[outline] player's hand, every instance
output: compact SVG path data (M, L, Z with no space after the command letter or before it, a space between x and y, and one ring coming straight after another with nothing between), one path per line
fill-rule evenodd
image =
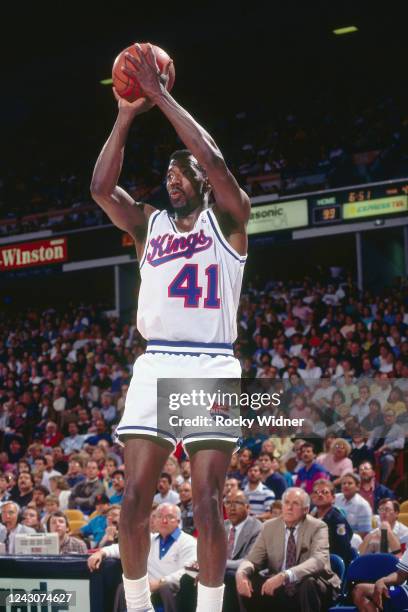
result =
M253 592L253 588L251 583L249 579L245 574L241 572L236 572L236 585L238 593L242 596L250 598Z
M381 610L383 610L383 597L389 598L390 597L388 589L383 580L384 579L380 579L376 581L374 588L373 599L374 604Z
M101 563L104 556L102 550L99 550L92 554L88 559L87 563L90 570L92 572L100 568Z
M113 93L118 103L119 113L124 114L128 114L134 116L144 113L151 109L154 105L151 101L144 97L139 98L133 102L130 102L120 96L119 95L113 86Z
M262 586L261 593L262 595L266 595L273 596L275 590L283 586L284 582L284 578L283 574L278 574L273 576L265 581Z
M159 68L153 50L152 46L149 42L146 54L139 44L135 44L138 56L137 58L129 53L126 54L126 59L131 63L132 67L127 66L123 67L123 72L133 79L137 79L140 84L143 91L150 100L154 101L154 98L160 95L166 88L169 77L169 72L172 60L167 63L162 74Z

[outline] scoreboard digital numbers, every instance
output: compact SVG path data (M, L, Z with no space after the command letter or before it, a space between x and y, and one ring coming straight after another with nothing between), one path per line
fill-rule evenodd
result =
M341 206L336 204L328 206L317 207L313 209L312 214L312 220L313 224L324 224L332 222L341 220Z

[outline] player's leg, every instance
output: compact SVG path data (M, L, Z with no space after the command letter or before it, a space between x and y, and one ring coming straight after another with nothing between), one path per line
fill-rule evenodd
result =
M198 552L199 574L198 597L197 612L207 611L210 609L215 612L222 609L223 586L226 561L227 546L223 515L223 490L227 471L235 444L205 442L195 442L188 444L188 452L190 457L191 467L194 518L198 533Z
M164 464L173 448L171 444L165 441L139 438L133 438L125 441L125 464L126 482L120 519L119 533L120 551L124 575L124 583L128 610L143 610L150 609L150 594L148 589L147 572L147 559L150 547L150 540L149 521L153 498L156 491L157 482Z

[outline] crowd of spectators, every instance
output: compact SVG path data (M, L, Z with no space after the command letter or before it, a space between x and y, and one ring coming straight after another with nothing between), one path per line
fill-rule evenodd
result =
M244 432L240 452L232 458L225 487L225 519L234 521L239 495L243 495L248 515L261 522L282 513L281 496L293 485L310 494L315 515L321 517L330 511L327 525L346 525L336 530L342 537L354 531L350 545L356 550L374 552L380 548L394 552L408 541L408 529L398 520L399 504L408 493L397 478L406 445L408 349L408 289L403 286L385 291L383 295L359 294L348 280L331 279L329 283L305 281L298 283L271 282L260 287L255 280L244 288L238 313L238 336L234 352L242 364L244 384L250 389L260 385L264 392L281 391L282 403L262 409L265 414L303 420L302 427L273 425ZM120 509L125 483L122 447L115 442L114 430L122 414L134 360L144 351L144 342L133 324L123 323L91 306L82 305L65 312L50 309L42 313L32 308L23 313L0 315L0 541L10 553L15 551L15 534L57 532L62 552L79 553L117 544ZM186 535L195 536L189 461L180 446L165 465L158 483L154 507L176 507L175 520ZM345 555L344 543L334 537L333 548ZM380 529L387 530L386 541Z
M310 105L303 100L298 110L295 104L291 112L259 108L237 113L218 122L212 129L234 174L250 196L272 193L277 196L404 177L408 175L408 157L407 138L408 120L404 100L385 97L358 104L354 102L345 106L337 100L314 100ZM43 160L39 154L42 145L34 138L25 140L24 155L20 150L16 160L9 159L11 171L5 163L0 180L0 205L1 231L8 235L49 228L56 231L104 224L108 222L102 211L92 202L89 191L92 163L101 145L88 135L76 155L76 164L72 166L72 155L65 161L62 152L49 151ZM164 178L169 156L180 144L172 130L149 120L132 128L120 184L136 199L147 201L159 207L168 206Z

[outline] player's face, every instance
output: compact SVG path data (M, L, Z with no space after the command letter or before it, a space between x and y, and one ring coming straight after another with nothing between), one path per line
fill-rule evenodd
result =
M202 174L196 165L193 157L189 156L182 160L171 160L169 166L166 179L166 185L173 208L180 211L186 207L192 209L202 205L202 199L201 194L204 181Z

